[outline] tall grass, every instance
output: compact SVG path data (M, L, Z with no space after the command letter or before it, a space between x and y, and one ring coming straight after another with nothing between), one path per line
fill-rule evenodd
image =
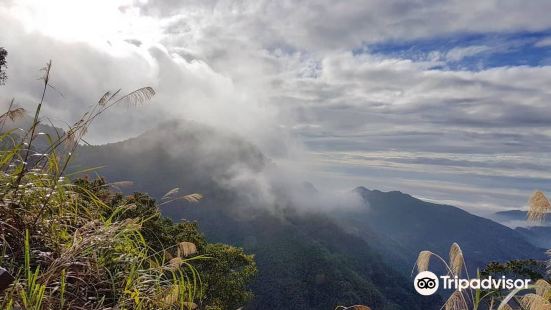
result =
M538 279L536 283L528 287L529 292L527 293L520 289L515 289L509 292L504 297L499 294L494 294L498 291L491 291L482 296L480 290L475 290L457 291L453 292L442 307L447 310L477 310L482 306L484 301L484 309L510 310L510 309L533 310L551 310L551 284L544 279ZM450 250L448 263L441 257L429 251L421 251L416 262L416 267L419 272L428 270L431 257L435 257L440 261L451 276L459 275L465 264L462 252L459 246L454 243ZM541 223L551 211L551 204L543 192L538 190L533 193L529 200L528 221L532 223ZM547 262L548 270L549 275L551 272L551 260ZM547 250L547 254L551 256L551 250ZM468 273L465 267L465 272L468 278Z
M65 131L51 134L41 132L42 110L46 93L50 89L51 61L43 70L41 99L28 128L8 130L0 135L0 243L0 265L8 270L15 279L8 289L0 293L0 309L192 309L197 307L196 302L202 299L201 278L194 266L194 262L205 257L196 254L195 244L184 241L180 244L174 244L173 250L178 249L176 256L168 259L164 253L172 249L153 250L141 234L140 228L146 219L140 217L120 219L119 215L132 208L131 204L110 205L86 187L72 181L66 171L76 148L82 143L84 136L94 120L111 108L118 105L135 105L147 102L156 92L148 86L121 96L121 90L105 93L82 117ZM7 112L0 116L0 126L25 116L24 109L15 106L12 101ZM176 197L190 201L197 201L202 196L194 194ZM167 199L176 199L174 195L169 195Z

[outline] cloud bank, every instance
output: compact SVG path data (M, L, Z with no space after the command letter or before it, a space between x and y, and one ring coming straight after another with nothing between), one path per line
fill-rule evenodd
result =
M53 84L64 94L49 93L46 113L56 121L73 121L106 90L117 88L128 90L151 84L157 91L153 104L134 111L119 108L101 120L90 133L91 142L102 143L131 137L167 119L186 118L240 134L259 146L266 154L322 188L350 188L357 185L390 190L402 190L427 199L454 203L480 213L523 206L529 193L535 188L548 189L551 184L549 149L551 134L550 121L551 44L551 21L547 15L551 8L549 1L350 1L339 3L332 1L158 1L54 1L46 5L37 0L5 1L0 5L0 16L5 26L0 31L0 44L9 50L8 84L0 89L2 104L12 97L30 109L37 100L39 68L49 59L54 61Z

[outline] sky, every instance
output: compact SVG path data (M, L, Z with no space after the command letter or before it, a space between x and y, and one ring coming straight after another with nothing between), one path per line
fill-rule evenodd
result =
M193 120L236 133L253 142L279 164L293 167L297 175L321 188L349 189L361 185L372 189L399 190L427 200L452 204L483 215L506 209L523 208L533 189L551 189L551 32L551 1L493 0L482 1L420 0L279 1L187 0L0 0L0 45L8 50L8 82L0 88L0 104L5 106L13 96L18 104L32 110L40 96L40 70L48 60L52 60L52 89L46 96L45 112L56 125L73 122L106 91L121 88L127 91L150 85L158 92L151 104L137 109L118 108L102 118L90 131L87 140L99 144L130 138L164 121L176 118Z

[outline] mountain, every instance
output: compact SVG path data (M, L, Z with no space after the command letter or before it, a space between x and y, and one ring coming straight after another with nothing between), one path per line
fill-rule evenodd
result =
M526 240L535 246L547 249L551 249L551 227L545 226L535 226L531 227L516 227L515 230L519 232Z
M548 216L544 218L541 224L543 226L529 226L527 220L528 216L527 211L519 210L508 210L506 211L501 211L494 214L495 219L510 227L515 227L514 229L518 232L529 242L535 246L547 249L551 248L551 226L551 220Z
M340 304L367 304L376 309L438 309L442 303L436 295L431 298L422 297L413 292L410 275L413 264L419 251L428 249L445 256L452 242L459 242L472 271L492 260L501 261L522 258L543 258L543 251L527 242L519 232L451 206L428 203L399 192L382 192L358 187L353 193L364 201L357 208L334 208L326 212L315 212L315 208L301 208L300 203L286 196L289 187L271 184L271 190L266 194L266 171L274 168L274 164L253 145L233 134L219 131L193 122L172 121L161 125L135 138L120 142L96 146L83 146L78 152L71 170L76 171L91 167L100 167L97 172L112 182L128 180L135 182L130 191L144 191L158 198L173 188L178 186L184 193L199 192L206 196L199 204L175 203L164 205L163 212L175 220L197 220L210 241L223 242L244 247L247 252L254 253L258 264L259 273L253 289L256 295L255 300L249 305L249 309L331 309ZM322 202L325 193L317 191L311 183L299 181L291 186L303 199Z
M139 136L125 141L98 146L83 146L78 149L72 167L73 171L97 167L97 172L111 181L132 181L134 185L131 190L146 192L158 198L177 186L187 193L198 192L203 194L209 199L217 196L236 175L247 172L252 174L264 168L269 162L257 148L235 135L218 131L206 126L194 122L172 121L163 124Z
M377 309L437 309L441 304L439 297L423 298L413 292L410 279L394 269L385 258L374 250L370 242L346 232L330 218L319 213L303 213L290 209L280 210L276 215L268 210L248 209L247 214L238 214L224 207L189 208L182 213L167 209L167 214L177 214L198 220L203 231L214 240L242 246L247 252L255 253L255 259L258 265L259 273L253 288L255 297L249 309L334 309L336 305L368 304Z
M419 252L423 250L429 250L442 256L446 256L452 243L456 242L461 246L469 268L473 271L484 266L490 261L502 261L514 259L533 258L544 259L543 250L534 246L525 240L519 232L485 218L474 215L456 207L426 202L397 191L385 192L358 187L354 190L361 195L365 202L365 207L357 210L340 212L334 214L343 224L351 230L355 230L359 236L372 234L372 230L392 241L393 252L402 253L401 257L411 267Z
M499 211L495 213L495 216L501 219L508 220L521 220L526 221L527 217L527 211L517 210L507 210L505 211Z
M296 211L286 199L280 199L273 205L256 205L259 199L251 180L239 181L245 176L257 173L272 164L254 146L231 134L220 132L196 123L175 121L164 124L133 139L99 146L82 146L76 155L72 170L76 171L91 167L100 167L97 172L111 181L131 180L135 183L131 190L147 192L156 197L160 197L174 187L179 187L186 192L200 192L206 196L199 204L169 204L164 207L163 212L175 220L185 219L197 221L209 240L241 246L249 253L254 253L259 272L253 287L255 298L248 308L253 309L333 309L338 305L368 304L376 309L432 309L441 304L440 297L424 298L414 292L410 279L394 269L371 245L370 241L348 233L332 219L319 213ZM301 185L307 193L313 194L317 192L312 184L305 183Z
M494 214L495 219L503 223L514 222L510 224L516 224L520 226L526 226L528 217L527 211L519 210L509 210L505 211L499 211ZM542 224L547 225L551 224L551 220L549 217L545 217ZM510 226L512 225L507 225Z

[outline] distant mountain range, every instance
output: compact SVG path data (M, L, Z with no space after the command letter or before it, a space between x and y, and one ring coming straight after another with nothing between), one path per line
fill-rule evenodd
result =
M399 192L385 192L358 187L352 192L361 197L363 203L357 208L334 208L324 213L302 208L296 201L285 199L285 188L274 187L274 199L263 204L260 188L254 186L255 175L275 165L253 145L234 135L191 122L173 121L162 125L137 137L121 142L98 146L83 146L78 152L72 170L103 166L97 172L111 181L131 180L135 185L128 191L144 191L158 198L174 187L180 187L185 193L200 192L206 196L198 205L170 204L163 209L164 213L177 221L183 218L197 221L210 240L235 244L254 254L258 264L259 274L253 288L257 298L247 307L251 309L331 309L340 304L367 304L376 309L439 309L441 305L440 297L422 297L413 292L410 274L418 252L422 250L431 250L445 256L452 242L459 242L472 272L489 262L523 258L544 258L543 250L525 240L522 233L454 207L425 202ZM301 183L293 187L306 197L316 198L320 194L311 183Z
M369 190L363 187L356 189L368 204L365 209L355 211L341 212L338 215L342 222L358 231L358 235L367 236L374 231L392 241L398 252L408 262L413 262L420 250L429 250L445 256L448 252L451 243L456 242L461 246L468 264L471 270L484 267L488 262L494 260L499 261L524 258L543 258L543 251L530 244L516 231L493 221L469 213L456 207L425 202L403 193L395 191L386 193L376 190ZM362 233L366 228L370 230L366 233Z
M508 210L495 213L495 218L506 225L512 227L524 237L528 241L535 246L548 249L551 248L551 217L549 216L545 217L542 222L535 226L530 226L527 220L528 216L527 211L519 210Z
M496 220L505 221L503 222L512 221L517 221L520 223L526 223L527 225L527 220L528 216L527 211L519 210L509 210L505 211L501 211L494 213ZM544 218L542 225L544 225L551 224L551 219L549 216Z

